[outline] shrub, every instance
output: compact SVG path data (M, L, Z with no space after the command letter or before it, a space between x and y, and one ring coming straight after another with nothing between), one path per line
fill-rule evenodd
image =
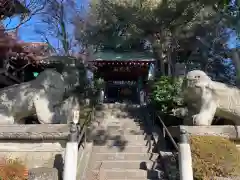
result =
M190 139L191 149L192 153L193 167L194 175L194 179L199 180L207 180L213 177L223 177L240 176L240 153L235 144L229 140L225 138L216 136L192 136Z
M26 171L27 169L25 165L20 161L17 159L1 159L0 164L0 180L27 180L28 178L27 171Z
M180 93L181 91L181 86L182 84L180 80L172 78L172 77L165 76L161 76L160 78L156 80L152 87L151 100L153 104L156 108L162 112L167 113L171 112L172 109L182 106L182 101Z
M80 124L81 125L82 125L88 121L90 117L89 118L90 114L91 112L92 114L92 108L91 107L86 105L82 105L80 108L80 122L79 120Z

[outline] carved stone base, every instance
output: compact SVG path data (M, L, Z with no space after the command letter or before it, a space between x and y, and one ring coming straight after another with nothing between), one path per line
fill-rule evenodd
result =
M54 124L56 125L48 124L38 124L34 125L0 125L0 157L15 159L17 158L25 164L29 168L35 168L44 166L45 167L56 167L56 165L60 166L60 161L63 161L65 149L69 133L69 129L68 125L64 125Z
M29 174L29 178L27 179L32 180L59 180L58 174L58 170L56 168L52 168L40 167L41 168L36 168L30 169Z

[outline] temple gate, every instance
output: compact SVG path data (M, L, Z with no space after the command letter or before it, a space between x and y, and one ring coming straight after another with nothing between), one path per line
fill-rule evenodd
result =
M122 53L106 52L94 53L94 60L90 62L96 67L94 73L95 78L100 78L104 80L105 84L103 91L102 96L104 96L104 101L111 102L120 101L120 102L124 101L128 101L136 103L144 104L146 100L147 91L148 87L148 81L154 77L154 67L155 61L153 58L152 54L140 53L132 53L126 52Z

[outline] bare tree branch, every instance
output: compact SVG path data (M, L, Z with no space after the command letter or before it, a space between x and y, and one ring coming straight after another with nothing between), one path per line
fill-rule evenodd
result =
M72 44L73 40L72 36L73 32L71 33L68 27L71 25L71 21L76 14L78 13L76 7L76 2L73 0L63 1L65 0L50 0L48 4L44 10L44 14L41 16L41 20L42 24L38 27L37 27L35 32L39 34L44 37L45 40L48 40L48 37L52 37L58 40L58 47L55 47L55 49L58 53L63 55L63 54L67 55L71 54L73 46Z
M39 1L37 0L32 0L28 2L30 3L25 6L25 7L30 9L30 13L28 15L24 15L28 18L23 19L19 24L11 28L7 28L4 30L9 31L15 30L17 29L22 25L26 23L31 20L33 16L38 15L42 13L41 11L43 11L46 6L48 2L48 0ZM11 22L11 19L10 20Z

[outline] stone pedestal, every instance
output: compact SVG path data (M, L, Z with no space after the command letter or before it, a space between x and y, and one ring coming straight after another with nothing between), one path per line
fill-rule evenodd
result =
M58 174L58 170L55 168L51 168L41 167L39 168L34 168L29 170L29 175L28 179L31 180L59 180Z
M63 160L63 155L65 151L66 143L68 139L69 131L69 125L65 124L36 124L32 125L0 125L0 158L7 158L18 159L28 167L26 168L48 167L52 167L61 168Z

